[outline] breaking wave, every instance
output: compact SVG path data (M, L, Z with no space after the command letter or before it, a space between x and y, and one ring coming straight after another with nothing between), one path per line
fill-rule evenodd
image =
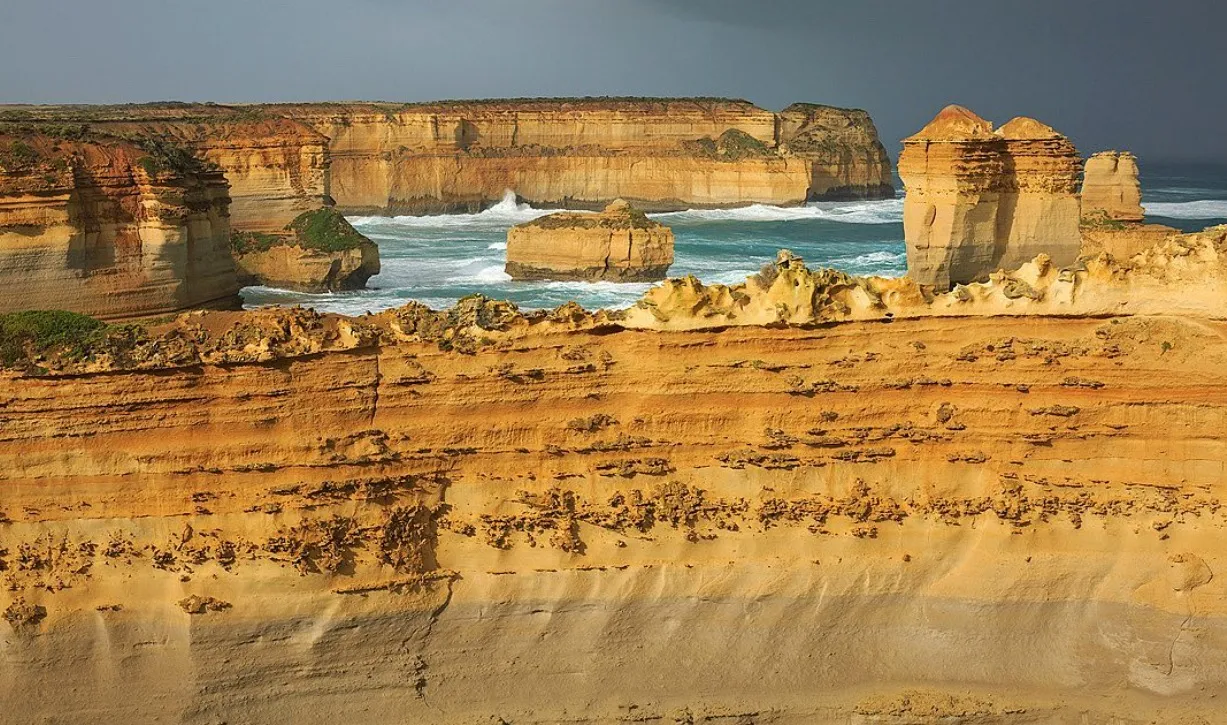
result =
M1184 202L1144 202L1143 206L1148 215L1177 219L1202 220L1227 219L1227 200L1199 200Z
M903 198L885 200L856 202L817 202L795 207L783 207L758 204L733 209L695 209L649 215L662 222L700 223L705 222L780 222L804 220L821 220L840 223L859 224L897 224L903 221Z

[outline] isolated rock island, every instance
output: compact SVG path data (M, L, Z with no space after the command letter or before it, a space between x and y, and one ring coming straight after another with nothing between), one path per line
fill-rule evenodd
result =
M506 272L516 279L539 279L632 282L663 280L674 258L674 233L666 226L652 220L623 200L616 200L599 213L562 212L548 215L513 227L508 233Z
M232 232L231 244L242 285L263 285L315 293L364 289L368 278L380 272L379 246L360 233L334 208L322 208L299 216L279 234L256 232Z

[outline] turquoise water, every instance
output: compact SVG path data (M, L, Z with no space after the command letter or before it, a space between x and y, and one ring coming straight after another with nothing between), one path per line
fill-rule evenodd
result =
M246 305L302 304L326 311L354 314L375 312L417 300L435 308L445 308L467 294L478 293L515 302L525 309L552 308L574 299L588 309L625 307L638 300L651 284L512 281L503 271L507 229L514 225L550 212L516 204L511 193L501 203L478 214L417 217L351 217L354 226L380 245L383 272L369 280L369 289L357 292L315 295L258 287L243 290ZM902 222L903 199L897 200L817 203L791 209L758 205L733 210L699 210L651 215L674 230L676 259L669 276L692 274L707 283L737 283L774 258L779 249L787 248L802 256L812 266L830 266L858 275L900 276L906 272ZM1143 171L1144 196L1150 220L1190 231L1227 222L1227 167L1156 165Z

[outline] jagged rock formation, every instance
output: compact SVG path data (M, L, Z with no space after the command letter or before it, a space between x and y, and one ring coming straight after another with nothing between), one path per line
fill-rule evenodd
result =
M1081 163L1073 145L1055 130L1033 119L1017 118L998 129L967 109L950 105L919 132L905 141L898 168L907 188L904 217L910 277L943 290L954 284L981 280L995 270L1015 266L1043 252L1062 265L1071 263L1078 257L1080 246L1077 183Z
M241 283L245 285L261 285L316 293L363 289L369 278L379 273L381 268L378 245L355 230L334 208L325 208L300 215L279 234L268 234L257 232L232 232L231 243Z
M1082 188L1082 216L1088 219L1103 219L1135 223L1144 221L1144 211L1141 205L1141 188L1136 157L1129 152L1103 151L1093 155L1087 160Z
M910 280L868 280L808 269L789 254L746 286L703 289L683 301L681 283L659 289L627 316L565 308L532 314L476 297L440 313L415 305L355 319L291 309L192 313L43 356L36 366L0 373L0 612L0 694L12 721L332 723L361 716L375 722L832 722L1125 725L1216 722L1227 690L1222 459L1227 327L1219 320L1227 275L1227 227L1176 240L1126 263L1105 259L1065 273L1044 262L939 296Z
M0 312L31 309L65 309L108 319L159 314L194 307L232 307L238 305L238 284L229 250L228 186L223 175L190 158L150 152L118 139L74 141L27 133L0 137Z
M648 218L623 200L616 200L598 214L563 212L549 215L512 227L508 233L506 273L517 279L542 279L629 282L663 280L673 260L673 234L669 228Z

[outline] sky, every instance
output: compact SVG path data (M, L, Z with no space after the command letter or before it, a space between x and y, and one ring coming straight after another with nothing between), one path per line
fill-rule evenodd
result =
M738 97L777 110L797 100L866 109L873 115L889 153L896 157L900 139L916 131L947 103L959 103L999 123L1019 114L1038 118L1070 136L1083 153L1112 148L1131 149L1145 160L1227 162L1227 0L470 0L3 0L0 4L0 103L104 103L167 100L233 102L340 100L418 101L455 98L598 95Z

